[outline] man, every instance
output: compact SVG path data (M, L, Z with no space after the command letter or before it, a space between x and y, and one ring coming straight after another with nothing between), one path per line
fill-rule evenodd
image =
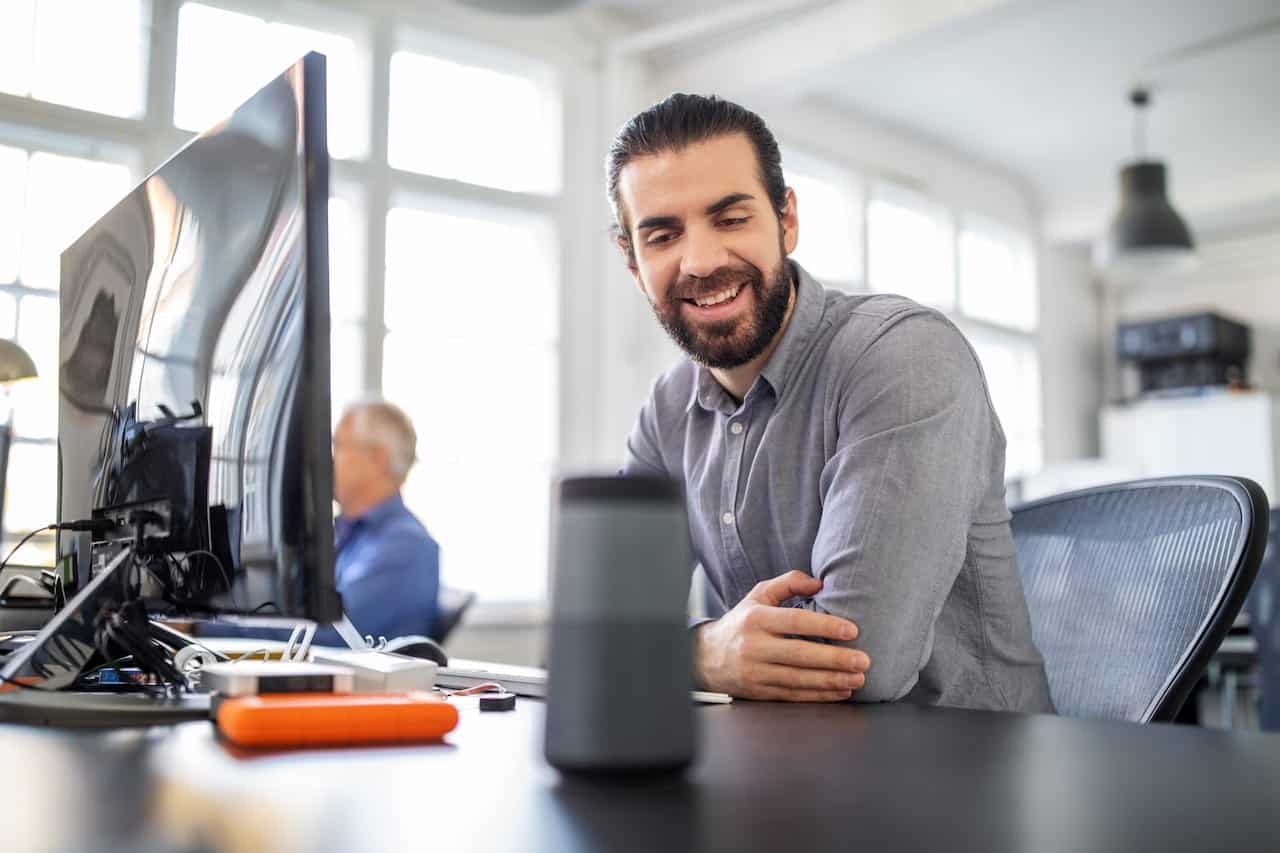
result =
M940 314L900 297L829 292L787 257L799 242L796 194L784 185L777 143L759 116L724 100L677 94L638 114L620 131L609 153L608 178L619 249L659 321L688 357L657 380L628 440L624 471L676 477L685 484L693 543L714 595L729 611L694 627L695 677L703 687L749 698L801 701L910 701L958 706L1033 711L1052 711L1042 660L1035 648L1017 571L1003 486L1005 442L975 356L960 333Z
M341 513L335 522L336 582L350 620L361 634L391 638L412 634L431 636L436 614L439 583L439 546L415 516L404 506L400 490L416 457L416 434L410 418L398 407L381 400L369 400L347 406L334 432L333 491Z

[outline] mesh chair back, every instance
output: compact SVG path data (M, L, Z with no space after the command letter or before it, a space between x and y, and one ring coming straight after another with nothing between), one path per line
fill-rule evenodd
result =
M475 592L442 586L439 591L437 606L437 613L432 632L434 641L443 645L448 637L460 622L467 609L471 606L476 597Z
M1266 496L1255 483L1239 477L1181 477L1123 483L1050 497L1015 509L1012 522L1017 558L1037 645L1044 658L1054 705L1062 715L1143 722L1172 719L1235 618L1257 571L1267 534Z

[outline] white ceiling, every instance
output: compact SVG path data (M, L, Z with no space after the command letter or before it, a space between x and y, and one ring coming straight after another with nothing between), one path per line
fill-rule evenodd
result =
M1211 227L1280 212L1280 0L1062 0L1018 4L860 53L800 82L792 96L817 97L828 104L907 129L1024 176L1040 197L1051 239L1080 240L1094 233L1115 205L1115 168L1132 153L1132 117L1125 94L1136 81L1154 84L1148 135L1150 151L1170 163L1173 199L1194 222Z

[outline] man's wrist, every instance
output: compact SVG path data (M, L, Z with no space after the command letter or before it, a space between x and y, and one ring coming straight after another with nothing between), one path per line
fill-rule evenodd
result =
M715 624L716 620L707 618L690 626L691 657L694 681L697 689L704 690L713 689L704 666L704 650L703 646L706 630Z

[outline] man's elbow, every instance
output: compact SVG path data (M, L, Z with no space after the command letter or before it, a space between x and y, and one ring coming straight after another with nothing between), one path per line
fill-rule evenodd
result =
M882 653L878 656L874 651L866 650L872 664L866 673L864 686L854 691L850 700L859 703L869 703L892 702L902 699L915 687L919 677L919 669L909 662L905 662L900 659L895 660L892 654Z
M894 680L873 676L869 671L864 687L853 691L850 701L857 703L877 703L898 701L906 696L915 685L918 676L914 674L905 680Z

